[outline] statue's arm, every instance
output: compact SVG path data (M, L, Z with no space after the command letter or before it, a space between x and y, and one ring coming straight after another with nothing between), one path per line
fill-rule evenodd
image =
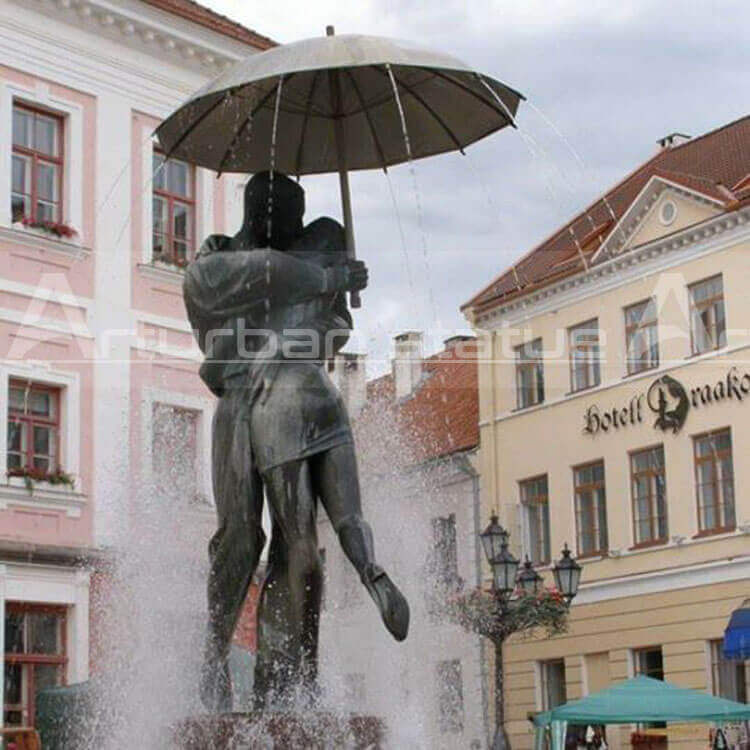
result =
M270 249L237 251L215 254L196 260L187 271L184 286L185 299L197 314L223 320L235 315L251 313L277 303L294 304L325 294L364 288L367 282L367 271L361 261L327 268L301 260L288 254Z

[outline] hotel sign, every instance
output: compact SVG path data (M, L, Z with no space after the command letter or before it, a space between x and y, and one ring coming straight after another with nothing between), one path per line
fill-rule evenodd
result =
M728 400L742 401L750 395L750 373L741 372L733 366L725 377L716 382L699 385L688 390L679 381L666 373L652 382L648 389L634 396L626 403L601 408L597 405L590 406L584 414L584 432L591 435L606 433L642 423L649 415L655 415L654 428L677 433L683 426L691 408L700 408Z

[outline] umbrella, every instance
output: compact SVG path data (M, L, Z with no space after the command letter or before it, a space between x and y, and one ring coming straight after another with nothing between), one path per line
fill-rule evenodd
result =
M251 173L271 168L295 176L339 172L348 255L355 258L348 171L386 167L432 155L459 150L513 122L522 95L503 83L474 71L456 58L408 43L375 36L335 35L329 26L327 36L300 41L251 55L227 69L188 100L159 126L156 133L165 154L217 171Z

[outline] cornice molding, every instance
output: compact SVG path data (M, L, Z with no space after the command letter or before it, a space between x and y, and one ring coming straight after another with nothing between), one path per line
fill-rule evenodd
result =
M611 231L592 258L594 264L598 262L600 258L613 257L621 254L627 250L627 243L641 225L663 193L668 190L682 197L698 203L720 209L724 207L724 203L688 188L678 183L658 175L653 175Z
M91 255L91 250L78 244L61 239L44 232L21 228L10 228L0 226L0 240L9 242L16 246L28 248L44 253L49 253L60 258L77 261L87 258Z
M750 237L750 207L727 214L723 214L646 244L591 267L587 270L542 287L534 292L498 305L486 312L475 315L474 325L479 328L491 329L499 327L503 324L514 324L559 307L630 281L633 277L644 274L644 266L648 267L647 272L661 271L661 266L683 262L692 256L724 249L727 245ZM684 253L688 250L693 251L683 257L673 257L678 253Z
M6 509L10 506L23 508L29 510L65 511L68 517L79 518L87 501L85 495L71 490L60 490L44 482L35 483L33 490L29 492L22 479L13 477L7 480L7 484L0 486L0 509Z
M159 10L151 6L143 5L139 14L124 4L116 4L107 0L11 0L27 8L35 9L48 15L52 11L71 24L100 35L104 34L121 42L142 49L150 54L169 59L173 63L196 70L211 78L253 50L251 46L180 18L175 18L173 27L158 21ZM192 34L184 30L185 25L197 26Z
M139 273L148 278L159 281L170 283L181 288L184 278L184 271L171 268L153 263L139 263L137 266Z

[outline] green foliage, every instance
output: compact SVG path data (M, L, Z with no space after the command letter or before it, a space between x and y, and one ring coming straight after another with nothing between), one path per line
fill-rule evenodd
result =
M75 480L73 476L65 472L59 468L52 472L46 472L41 470L24 467L16 467L8 470L8 477L23 477L27 490L32 491L36 482L45 482L54 485L64 485L74 490Z

